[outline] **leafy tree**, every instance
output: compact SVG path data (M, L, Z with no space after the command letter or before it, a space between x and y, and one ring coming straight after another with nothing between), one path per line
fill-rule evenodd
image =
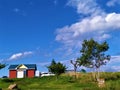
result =
M50 65L50 66L47 67L49 71L55 74L56 74L57 77L61 74L65 72L66 70L66 66L65 66L61 63L60 62L56 63L54 59L53 59Z
M78 60L79 63L84 66L90 68L92 68L98 73L95 75L96 79L99 79L99 70L100 66L105 65L106 65L107 61L111 60L110 59L110 55L105 55L105 53L109 48L108 44L106 43L108 42L98 43L99 42L92 40L94 39L89 39L91 40L84 40L82 45L82 49L80 50L81 54L81 56Z
M54 59L53 59L50 66L47 67L49 72L55 73L53 72L55 72L55 68L54 70L56 63Z
M6 64L1 64L0 62L0 69L7 67L6 66Z

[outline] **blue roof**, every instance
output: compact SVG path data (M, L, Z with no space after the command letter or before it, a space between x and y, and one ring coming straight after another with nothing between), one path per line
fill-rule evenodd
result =
M23 64L24 65L29 69L37 69L36 64ZM22 64L19 64L15 65L10 65L8 69L11 70L15 70L18 66L22 65Z
M8 69L10 69L14 70L18 65L10 65Z

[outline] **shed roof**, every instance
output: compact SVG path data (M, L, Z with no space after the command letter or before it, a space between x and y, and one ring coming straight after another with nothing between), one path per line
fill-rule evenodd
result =
M21 65L25 65L28 69L37 69L36 64L18 64L14 65L10 65L8 69L10 70L14 70Z

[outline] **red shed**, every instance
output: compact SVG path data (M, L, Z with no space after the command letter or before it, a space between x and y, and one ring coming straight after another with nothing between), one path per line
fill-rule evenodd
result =
M9 78L18 78L31 77L35 77L35 73L37 69L36 64L22 64L18 65L10 65L9 70Z

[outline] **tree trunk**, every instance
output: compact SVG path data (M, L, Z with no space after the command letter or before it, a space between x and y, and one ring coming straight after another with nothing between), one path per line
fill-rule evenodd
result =
M75 80L76 78L76 69L77 69L75 65L74 64L74 68Z
M93 81L96 81L96 71L94 67L92 73Z
M100 72L98 67L97 69L97 81L98 81L100 77Z

